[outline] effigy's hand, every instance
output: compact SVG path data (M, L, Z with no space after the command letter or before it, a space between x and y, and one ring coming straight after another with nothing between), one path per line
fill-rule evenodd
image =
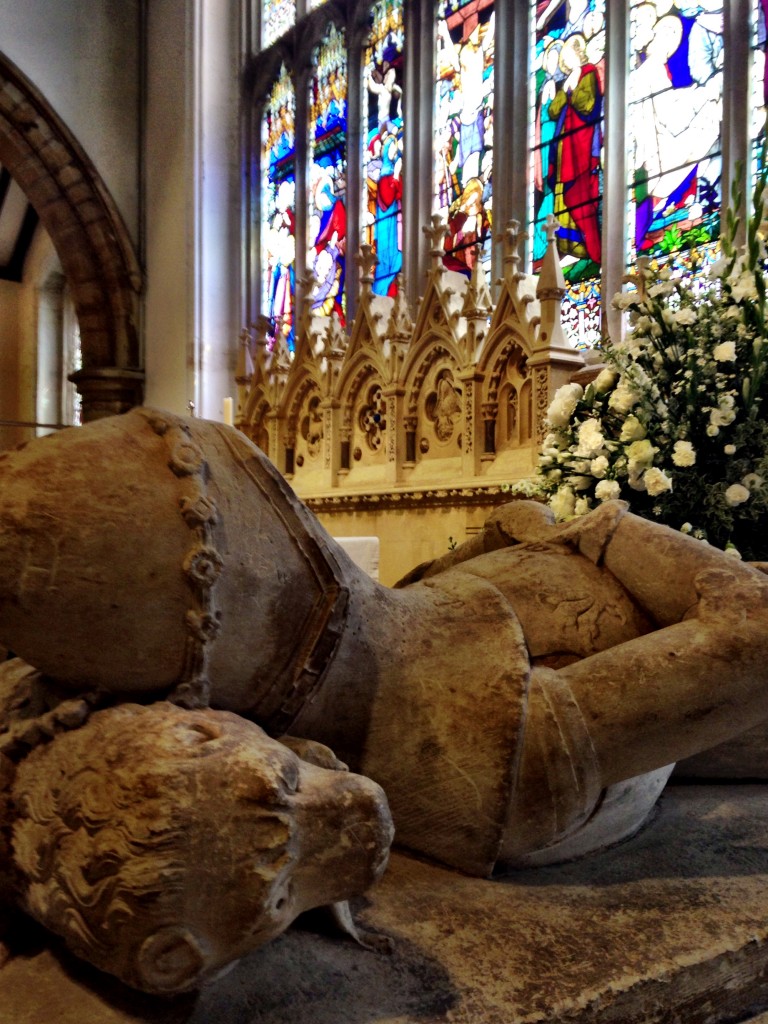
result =
M548 541L570 545L596 565L600 565L609 544L619 523L628 511L629 506L625 501L614 500L607 501L585 515L554 527Z

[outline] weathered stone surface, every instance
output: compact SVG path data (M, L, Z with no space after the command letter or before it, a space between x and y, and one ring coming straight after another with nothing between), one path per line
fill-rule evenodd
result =
M54 942L48 949L41 933L18 933L15 948L21 952L0 971L0 1003L2 1024L168 1024L610 1024L729 1024L768 1007L768 794L763 787L673 787L667 789L651 826L623 845L572 864L523 872L496 883L483 882L395 853L387 874L371 892L361 918L394 938L394 952L387 957L299 923L270 945L244 958L231 973L192 995L168 1001L143 996L74 960Z
M329 751L320 751L327 768L311 764L249 722L231 713L206 709L190 711L165 703L146 706L125 704L95 712L88 721L39 744L19 764L5 784L12 800L0 810L1 837L9 834L16 900L36 919L62 937L71 951L141 990L172 995L198 986L237 958L280 934L302 911L362 894L384 871L393 834L384 792L368 779L336 769ZM314 759L311 744L301 744L303 756Z
M15 703L0 726L0 750L19 764L17 805L26 814L24 779L40 763L39 793L48 773L76 778L77 757L57 768L57 758L88 729L78 717L86 704L162 698L193 708L211 704L242 716L236 756L250 751L247 717L277 736L287 731L330 746L352 767L386 788L400 845L473 875L585 853L627 836L641 825L662 786L664 766L750 727L763 716L768 677L768 578L683 535L629 515L616 501L563 528L542 505L517 502L496 513L480 539L414 574L407 585L392 591L373 582L333 543L262 454L232 428L140 409L122 417L59 435L0 458L0 640L56 681L37 684L59 702L26 716L17 736ZM106 956L80 952L148 991L177 991L249 948L240 942L200 958L200 972L174 971L177 953L192 947L176 938L146 961L168 962L175 981L163 989L149 969L134 971L135 950L128 941ZM344 825L344 799L320 800L317 819L297 828L315 838L314 865L355 837ZM382 860L382 843L362 844L361 865L338 882L315 869L316 893L298 908L356 893ZM221 810L202 778L199 805L189 811L186 828L211 828ZM63 916L34 901L32 884L19 889L22 903L54 928ZM199 914L213 927L197 896L171 926L197 928ZM34 855L23 864L21 833L13 833L14 864L32 879ZM153 708L145 708L148 742L134 761L151 764ZM359 815L355 828L382 831L379 808ZM247 858L251 840L231 832L236 855ZM270 778L254 768L253 786L270 792ZM160 820L173 786L160 787ZM120 707L96 712L105 723ZM63 859L55 844L44 862Z

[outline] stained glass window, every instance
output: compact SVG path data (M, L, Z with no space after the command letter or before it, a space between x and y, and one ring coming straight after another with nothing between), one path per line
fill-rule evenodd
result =
M344 32L331 25L325 39L313 54L314 71L310 89L309 239L308 267L317 282L313 296L313 307L318 313L337 314L341 323L345 325L346 213L347 72Z
M402 267L402 226L403 92L403 0L379 0L372 9L372 26L363 58L364 109L363 172L364 189L362 222L363 240L374 248L377 259L372 290L377 294L394 296L397 290L397 279Z
M689 268L693 253L710 258L718 240L721 197L721 146L723 35L722 0L700 0L692 4L632 0L631 6L627 125L630 150L630 261L640 254L662 259L673 257L676 264Z
M437 52L435 110L435 155L433 211L442 215L448 230L444 260L446 267L469 274L476 260L476 246L482 246L482 260L490 270L492 212L493 110L495 23L494 0L441 0L437 4Z
M571 342L578 347L594 346L600 339L600 296L604 97L605 91L605 16L603 0L534 0L531 167L531 224L533 268L537 274L548 242L543 223L551 214L558 221L555 237L568 288L563 308L564 329Z
M267 100L262 126L263 208L262 230L263 276L264 288L263 307L273 326L274 337L280 334L292 350L294 346L295 311L295 94L290 76L284 66Z
M766 28L768 20L768 0L754 0L753 7L752 70L752 89L750 137L753 141L752 150L752 173L753 179L762 166L765 137L766 110L768 105L768 65L766 61L766 50L768 46L768 33Z
M268 46L288 30L295 23L296 10L295 0L263 0L262 9L262 46Z

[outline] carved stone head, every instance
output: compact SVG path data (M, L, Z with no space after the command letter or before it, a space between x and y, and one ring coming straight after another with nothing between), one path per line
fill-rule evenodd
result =
M135 987L160 995L191 990L242 955L278 935L304 910L361 894L385 869L393 829L383 790L364 777L309 765L256 726L228 712L181 709L167 702L146 706L128 704L96 712L86 725L36 749L18 766L13 791L16 816L12 832L13 855L21 878L20 904L41 923L60 935L74 953Z

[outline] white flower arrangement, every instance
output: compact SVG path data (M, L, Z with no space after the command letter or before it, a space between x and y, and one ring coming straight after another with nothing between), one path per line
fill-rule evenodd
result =
M573 382L558 390L548 412L550 431L539 454L538 493L548 501L558 520L569 520L610 499L624 498L636 513L670 525L745 558L768 561L768 407L768 330L766 322L766 249L763 195L766 185L766 171L757 182L743 250L734 245L740 223L731 209L721 239L722 255L706 282L651 265L638 269L635 289L616 296L615 305L628 313L627 338L615 344L606 343L602 355L606 366L586 389ZM512 486L512 491L531 495L532 481ZM739 209L740 197L735 192L733 209Z

